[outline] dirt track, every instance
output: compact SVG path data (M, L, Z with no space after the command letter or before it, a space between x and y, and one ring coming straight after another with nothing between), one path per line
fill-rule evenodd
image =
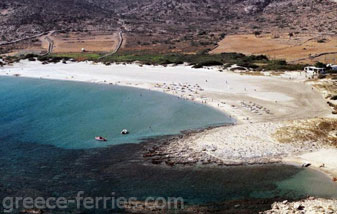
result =
M124 39L123 38L123 33L121 30L119 33L119 41L117 46L116 46L114 51L105 55L102 57L100 58L103 58L114 54L118 52L121 47L122 47Z

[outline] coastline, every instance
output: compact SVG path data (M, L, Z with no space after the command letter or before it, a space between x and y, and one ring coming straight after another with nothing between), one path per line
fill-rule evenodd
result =
M304 163L311 163L310 168L319 171L327 176L331 179L337 178L337 168L335 164L337 160L332 161L328 162L326 158L337 157L337 150L335 149L322 149L320 150L315 152L302 154L296 156L283 158L282 163L287 164L291 164L295 165L300 166ZM324 167L322 167L322 164L324 164Z
M107 66L101 63L83 62L67 62L67 64L60 63L43 65L42 63L37 61L31 62L27 60L22 60L20 62L0 68L0 76L17 76L33 78L58 80L73 81L134 87L162 92L169 94L188 100L206 104L232 116L240 123L249 123L275 121L282 121L327 116L330 112L329 108L323 101L321 95L317 92L312 90L311 86L305 84L301 85L300 82L304 83L305 75L300 73L294 76L290 75L282 77L264 76L255 76L243 75L227 71L220 71L217 67L197 69L185 65L171 66L152 66L133 64L113 64ZM302 107L302 112L298 112L294 107ZM302 90L296 93L295 89ZM312 105L300 106L309 103ZM307 93L311 96L304 95Z
M281 162L289 164L303 164L304 159L295 158L309 148L296 148L291 146L279 144L272 139L265 141L266 137L288 120L324 117L329 116L330 110L319 93L304 83L303 75L299 74L291 79L285 77L249 76L225 71L221 73L217 68L195 69L187 66L163 67L159 66L119 65L114 64L110 66L85 62L78 63L56 64L43 65L39 62L22 61L13 65L0 68L0 76L17 76L33 78L75 81L104 84L112 84L116 85L134 87L167 93L178 97L207 105L217 109L233 117L237 122L235 126L214 128L199 133L191 134L175 141L165 152L175 149L177 157L203 154L221 161L220 165L239 165L245 163L259 164ZM226 154L241 154L230 158L222 155L227 152L218 153L224 149L224 145L231 148ZM337 176L335 170L316 168L332 177ZM271 148L275 151L272 155L263 153ZM241 145L229 145L234 140L239 141ZM262 150L263 154L255 155L258 150ZM186 144L194 145L197 141L198 144L186 148ZM285 156L289 151L294 152L289 156ZM195 160L186 158L192 164ZM250 150L247 156L246 146ZM192 154L185 151L192 151ZM236 158L239 162L234 161Z

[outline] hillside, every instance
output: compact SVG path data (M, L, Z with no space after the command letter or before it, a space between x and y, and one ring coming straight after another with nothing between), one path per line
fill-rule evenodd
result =
M209 48L214 48L218 42L227 34L240 34L257 32L266 33L282 32L287 33L318 33L337 34L337 18L335 12L337 8L337 3L332 1L314 0L170 0L57 0L2 0L0 4L0 33L1 43L31 36L45 31L60 30L80 32L93 31L116 31L120 29L124 31L127 38L126 50L149 50L165 52L171 51L180 52L192 52Z

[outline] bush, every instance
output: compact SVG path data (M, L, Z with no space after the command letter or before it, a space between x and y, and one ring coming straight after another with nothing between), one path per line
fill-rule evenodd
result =
M47 56L39 56L37 59L40 61L48 61L49 57Z
M24 56L23 59L27 59L34 58L38 57L38 55L34 54L28 54Z
M206 61L198 63L193 66L193 68L201 68L205 66L222 66L223 64L222 62L210 60L211 61Z
M259 31L255 31L254 34L256 37L260 36L261 34L261 32Z
M212 50L209 48L202 50L197 53L199 55L204 55L208 54L209 50L210 51Z
M268 61L269 60L267 56L263 55L252 55L247 57L249 58L249 59L253 61Z
M226 37L226 33L222 33L221 32L220 37L221 40L225 38Z
M327 67L326 64L319 62L318 61L315 65L315 67L322 68L326 68Z
M248 62L240 62L236 64L239 66L249 68L255 69L259 67L259 66L256 65L252 63Z
M287 62L283 60L271 60L273 61L268 61L267 65L261 66L260 69L269 70L277 71L278 70L284 71L287 70L289 71L302 70L304 69L304 65L298 64L287 64Z
M234 60L246 57L244 54L238 53L221 53L221 57L225 60Z
M278 65L282 66L287 65L287 62L284 60L276 60L274 61L276 65Z

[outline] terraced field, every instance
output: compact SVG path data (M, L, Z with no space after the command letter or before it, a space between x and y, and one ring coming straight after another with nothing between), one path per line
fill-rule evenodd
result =
M85 32L87 33L57 33L49 36L54 42L53 53L74 53L81 52L82 48L89 52L108 52L114 50L116 45L118 44L118 32L89 32L91 33ZM42 41L42 46L44 49L48 49L48 41L43 37L39 39Z

